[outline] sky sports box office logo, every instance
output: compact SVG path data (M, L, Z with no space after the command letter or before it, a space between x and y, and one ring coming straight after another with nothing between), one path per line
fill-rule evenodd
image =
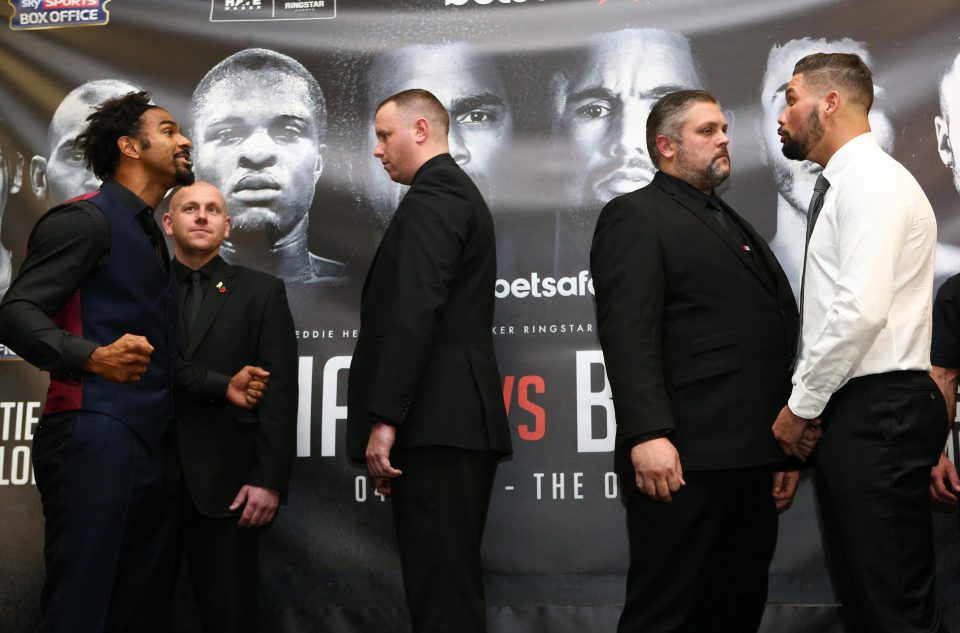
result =
M291 20L330 19L336 17L336 0L211 0L210 22L239 21Z
M109 22L109 12L104 6L112 0L8 0L14 11L10 19L10 28L16 30L25 30L105 25Z

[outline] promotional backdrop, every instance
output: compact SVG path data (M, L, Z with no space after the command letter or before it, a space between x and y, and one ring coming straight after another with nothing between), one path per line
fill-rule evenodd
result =
M615 421L596 331L588 253L595 217L609 198L647 184L654 173L643 140L646 116L657 97L679 87L706 87L719 97L730 121L732 176L719 193L769 240L797 290L802 262L805 213L818 169L782 158L775 124L794 62L811 51L840 50L861 53L874 71L878 94L870 122L882 144L916 176L935 206L939 225L937 283L960 269L960 167L952 154L952 134L960 109L960 8L954 0L261 0L7 0L0 9L0 294L23 258L27 233L44 209L98 186L71 144L93 104L141 87L178 119L193 142L196 172L222 189L235 224L226 259L276 274L286 281L299 340L300 388L296 459L289 501L261 541L262 630L401 633L408 629L389 503L344 455L345 388L359 321L359 292L375 248L404 190L390 181L373 155L373 110L384 97L409 87L433 90L451 113L451 153L483 190L496 222L499 267L494 335L516 453L498 471L483 547L491 630L505 633L613 631L622 604L628 557L624 513L612 462ZM36 630L42 579L42 516L31 468L31 440L45 396L47 376L0 347L0 630ZM839 631L837 611L821 546L811 480L805 474L793 506L783 514L763 631ZM956 510L936 514L940 580L948 621L960 628L960 551ZM189 592L180 589L176 610L190 612Z

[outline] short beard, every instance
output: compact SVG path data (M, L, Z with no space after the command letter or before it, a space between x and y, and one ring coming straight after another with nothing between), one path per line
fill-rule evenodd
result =
M701 191L709 191L714 189L724 182L729 176L729 169L725 172L720 164L718 163L719 157L715 158L709 165L702 169L698 170L690 167L686 160L686 157L681 144L678 147L677 159L675 165L683 180ZM728 154L727 158L729 162Z
M819 106L818 105L813 108L804 124L798 132L798 137L795 139L791 137L783 143L782 150L783 155L788 159L801 161L806 160L811 150L821 139L824 133L824 128L818 117Z
M181 169L177 168L175 171L175 184L182 186L189 186L195 183L196 177L194 173L191 169Z

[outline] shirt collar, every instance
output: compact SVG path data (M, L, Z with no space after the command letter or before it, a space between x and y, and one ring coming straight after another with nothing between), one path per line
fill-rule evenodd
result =
M135 215L140 214L145 208L152 216L153 208L130 190L112 179L108 178L102 182L102 188L107 190L119 199L123 205L131 211Z
M715 195L707 195L689 183L679 178L661 170L658 173L666 178L676 186L680 188L695 201L705 207L712 201L716 199ZM719 205L719 201L714 203Z
M187 281L190 275L193 270L175 258L173 260L174 273L178 282L183 283ZM217 255L199 269L204 278L208 279L212 278L222 260L220 256Z
M834 153L829 160L822 173L829 183L835 184L846 168L857 162L864 151L881 150L875 136L872 132L866 132L849 140Z
M412 182L414 182L426 171L435 165L441 164L442 163L455 162L451 155L448 153L441 153L429 159L421 165L415 174Z

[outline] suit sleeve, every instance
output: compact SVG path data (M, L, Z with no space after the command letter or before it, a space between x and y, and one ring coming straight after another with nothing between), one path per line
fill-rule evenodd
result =
M656 432L669 432L675 428L664 385L661 338L665 284L663 250L657 231L648 214L623 198L617 198L607 204L599 216L591 250L591 267L596 293L598 330L607 372L611 385L618 428L617 438L618 446L635 444L638 437L657 437Z
M273 489L285 495L287 489L295 451L298 397L299 393L297 372L298 360L295 330L284 286L280 280L275 280L260 323L256 364L270 372L268 387L256 411L259 421L257 435L255 461L247 480L247 484Z
M27 257L0 305L0 340L30 363L55 375L78 377L83 376L83 365L99 344L61 329L51 319L70 299L87 278L105 263L110 249L109 227L102 213L90 204L73 204L43 216L34 229L30 237Z
M381 419L393 424L402 424L416 392L425 364L432 351L445 305L461 264L461 254L473 221L473 209L463 189L452 177L442 173L430 175L431 181L416 184L409 190L397 217L397 289L391 315L392 329L385 334L378 366L375 372L367 407L375 419Z
M182 357L175 376L175 386L182 392L188 393L194 396L212 399L221 401L225 399L228 386L232 377L186 361Z

